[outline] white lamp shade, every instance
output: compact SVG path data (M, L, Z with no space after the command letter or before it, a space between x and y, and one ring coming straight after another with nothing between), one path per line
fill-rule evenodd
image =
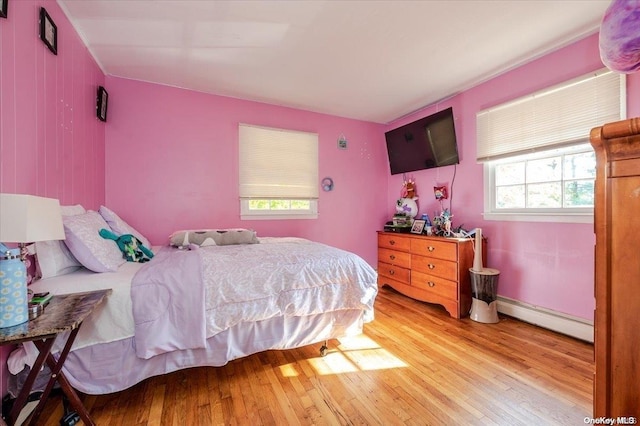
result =
M64 229L59 201L55 199L22 194L4 194L0 195L0 242L27 243L38 241L57 240L65 239Z

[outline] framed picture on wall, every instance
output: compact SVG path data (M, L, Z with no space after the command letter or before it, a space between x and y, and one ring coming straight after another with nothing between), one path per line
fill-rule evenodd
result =
M96 106L97 116L101 121L106 122L107 120L108 96L108 93L103 86L99 86L97 94L97 104Z
M41 7L40 10L40 37L41 39L53 54L57 55L57 27L51 18L48 14L45 8Z
M0 17L3 18L7 18L8 2L8 0L0 0Z

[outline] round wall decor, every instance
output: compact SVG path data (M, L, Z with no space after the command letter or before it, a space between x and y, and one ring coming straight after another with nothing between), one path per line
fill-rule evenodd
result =
M323 191L327 192L332 191L334 187L334 183L331 177L326 177L322 180L321 184Z

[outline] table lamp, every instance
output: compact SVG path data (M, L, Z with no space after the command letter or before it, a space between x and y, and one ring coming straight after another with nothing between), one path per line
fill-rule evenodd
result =
M26 322L28 318L28 305L26 267L23 256L25 244L40 241L65 239L64 231L59 200L23 194L9 194L1 193L0 198L0 328L6 328ZM19 243L19 248L9 249L3 243Z

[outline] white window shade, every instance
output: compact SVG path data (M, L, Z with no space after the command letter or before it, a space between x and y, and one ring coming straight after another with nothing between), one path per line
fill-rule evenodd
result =
M493 160L508 156L530 153L544 149L561 147L587 140L591 129L605 123L623 119L626 114L626 92L624 75L614 73L607 70L601 70L498 106L477 113L477 160L481 162Z
M318 134L270 128L240 124L239 128L240 170L240 185L239 192L241 198L257 198L312 199L318 197Z

